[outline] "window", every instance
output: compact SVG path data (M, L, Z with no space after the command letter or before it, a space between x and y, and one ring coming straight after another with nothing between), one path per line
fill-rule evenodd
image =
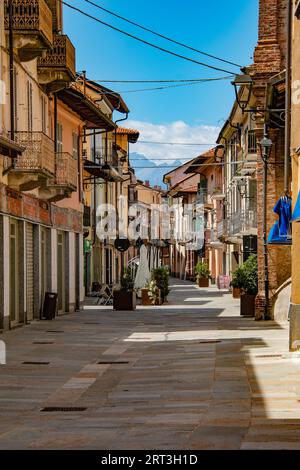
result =
M78 158L78 135L74 130L72 133L72 152L73 158L77 160Z
M27 126L28 132L32 132L33 128L33 100L32 83L28 81L27 84Z
M58 153L62 153L63 149L63 127L61 123L57 123L57 130L56 141L57 139L56 146L56 152Z
M47 133L47 103L46 99L42 94L41 99L41 129L43 133Z

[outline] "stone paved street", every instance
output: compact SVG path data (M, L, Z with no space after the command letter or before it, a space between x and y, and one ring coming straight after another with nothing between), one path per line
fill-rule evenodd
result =
M25 327L8 332L0 336L7 343L7 366L0 366L0 449L241 449L300 449L300 355L288 353L288 326L259 322L239 317L239 302L226 293L213 288L199 289L189 282L173 280L169 304L161 307L139 307L136 312L116 312L108 308L89 305L82 312L61 317L51 322L37 322ZM46 407L63 407L65 411L40 411ZM66 411L74 406L78 410ZM45 364L29 364L40 361Z

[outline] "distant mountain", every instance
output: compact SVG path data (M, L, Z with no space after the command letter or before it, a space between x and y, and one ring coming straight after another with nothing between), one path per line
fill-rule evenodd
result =
M130 153L130 162L131 166L135 169L135 173L138 179L140 179L144 181L149 180L151 186L158 185L165 189L167 187L163 182L163 176L174 168L173 165L179 166L182 164L179 160L172 162L162 162L161 164L157 164L157 160L156 162L147 158L145 155L137 153ZM140 167L155 167L153 168L138 168Z

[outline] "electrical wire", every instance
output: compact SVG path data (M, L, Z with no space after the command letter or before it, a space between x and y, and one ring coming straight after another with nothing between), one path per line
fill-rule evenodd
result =
M149 144L166 145L170 145L189 146L216 146L216 143L190 143L172 142L166 142L150 141L138 140L138 144L142 143L145 144Z
M116 93L121 94L132 93L150 91L154 91L181 87L193 85L198 85L202 83L215 81L228 80L234 77L232 76L227 76L225 77L213 78L200 80L196 82L188 82L180 84L149 88L139 89L129 90L117 91L105 92L101 92L101 94L106 95L115 95Z
M209 80L211 79L203 78L199 78L195 79L182 79L162 80L94 80L94 79L91 81L98 83L179 83L184 82L188 83L193 82L200 82L204 80Z
M238 162L220 162L222 163L214 162L215 163L190 164L189 167L200 167L215 166L234 165L238 165L244 163L249 163L249 161L247 160L242 160ZM171 169L174 168L178 168L178 165L158 165L146 166L142 165L144 166L138 166L134 167L134 170L141 169L156 169L167 168ZM114 165L108 164L112 168L119 169L119 165ZM85 165L85 168L94 168L94 166L92 165ZM152 161L159 161L159 158L152 158ZM258 161L251 161L254 163L258 163ZM131 161L131 158L128 159ZM148 162L151 163L151 161Z
M198 61L194 59L187 57L164 48L145 40L138 37L116 27L108 23L103 21L96 17L70 4L63 0L59 0L59 2L71 9L105 26L118 32L123 34L151 47L176 57L211 69L218 71L224 72L230 75L235 75L235 72L224 69Z
M173 43L185 48L191 50L200 54L214 59L237 67L242 68L241 65L231 61L225 59L200 50L176 40L157 32L138 23L131 20L103 7L96 3L90 0L83 0L86 2L107 13L124 21L152 34Z

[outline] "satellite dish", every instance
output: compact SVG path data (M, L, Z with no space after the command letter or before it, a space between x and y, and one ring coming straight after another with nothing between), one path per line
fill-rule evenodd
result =
M120 252L124 252L127 251L130 245L130 243L128 239L126 238L117 238L114 243L115 248Z

